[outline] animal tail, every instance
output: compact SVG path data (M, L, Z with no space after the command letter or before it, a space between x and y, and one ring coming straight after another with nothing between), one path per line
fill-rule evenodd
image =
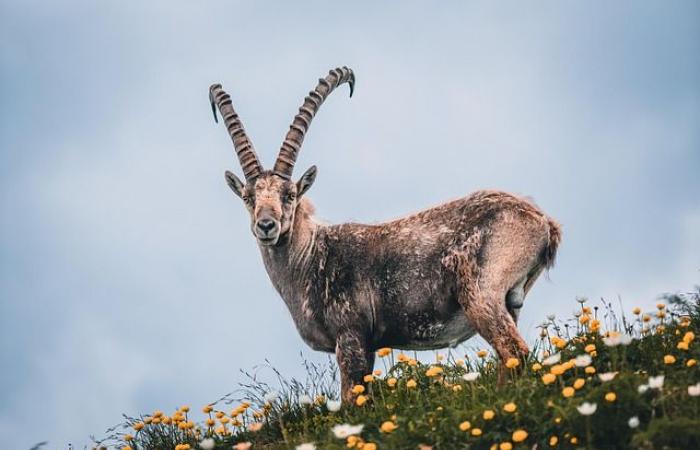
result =
M544 251L543 260L544 266L548 269L554 265L558 248L562 237L562 233L560 224L550 217L547 217L549 228L549 241Z

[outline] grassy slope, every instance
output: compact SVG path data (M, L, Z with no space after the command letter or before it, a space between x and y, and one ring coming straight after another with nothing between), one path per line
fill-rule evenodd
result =
M214 437L216 448L231 448L232 444L251 442L252 448L285 449L311 441L319 448L408 449L428 448L449 449L532 448L536 442L539 448L700 448L700 397L690 395L688 387L700 381L700 346L694 336L700 332L700 293L667 299L670 306L646 313L633 314L631 319L617 318L609 304L594 308L581 303L581 313L565 322L548 321L542 325L541 338L527 363L506 371L506 383L497 384L498 372L494 357L473 355L461 359L445 358L427 366L395 351L380 359L381 374L373 376L364 393L357 393L360 405L350 405L331 413L324 399L338 396L333 371L311 366L306 384L282 381L278 398L264 398L270 387L254 381L243 386L249 401L231 406L220 400L208 413L181 412L152 419L159 413L128 420L100 445L148 450L193 448L206 436ZM343 423L364 425L362 432L349 439L338 439L330 428ZM610 330L635 338L627 345L609 346L603 341ZM665 375L663 388L639 393L640 386L649 384L649 376ZM540 365L543 354L560 354L561 362L551 365ZM596 405L595 413L584 417L577 408L585 401ZM591 355L589 368L574 365L575 356ZM601 381L600 373L618 372L612 381ZM467 371L480 373L474 382L462 378ZM628 421L636 416L640 426L631 428ZM515 405L514 411L506 411L509 402ZM491 420L485 411L494 411ZM192 416L200 417L195 425Z

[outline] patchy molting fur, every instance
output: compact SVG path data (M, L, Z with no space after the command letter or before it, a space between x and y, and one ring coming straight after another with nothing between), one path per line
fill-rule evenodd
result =
M382 347L422 350L454 346L478 333L492 344L502 359L526 355L527 347L517 331L515 323L526 292L543 269L552 264L560 234L559 226L529 201L503 192L479 191L469 196L390 222L374 225L355 224L326 225L314 220L312 204L303 197L296 208L290 234L282 236L276 246L260 246L264 264L275 287L285 302L304 341L315 350L337 353L343 377L344 397L348 397L347 387L360 382L363 375L371 371L374 351Z
M330 71L306 97L286 136L272 170L264 170L228 95L218 83L210 86L210 99L215 119L217 106L231 138L247 183L226 171L226 180L233 191L244 200L251 217L251 230L256 238L270 279L285 302L304 341L316 350L336 353L340 370L343 400L351 400L351 385L361 383L363 376L372 370L375 350L381 347L424 350L456 345L477 333L492 345L502 361L512 357L525 358L529 349L517 330L516 321L526 295L541 272L553 264L561 236L560 226L527 200L503 192L483 191L392 221L375 225L349 223L337 225L322 224L313 218L313 208L304 195L314 181L317 169L313 166L295 183L290 180L296 159L311 121L327 96L341 84L349 83L351 96L355 80L352 69L341 67Z

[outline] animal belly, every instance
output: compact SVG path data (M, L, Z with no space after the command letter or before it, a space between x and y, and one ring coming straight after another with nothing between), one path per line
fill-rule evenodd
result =
M416 320L416 322L410 325L408 331L405 335L406 339L401 339L402 342L396 342L394 346L397 348L409 350L430 350L448 347L454 347L464 341L475 335L475 331L463 313L459 312L457 314L443 320Z

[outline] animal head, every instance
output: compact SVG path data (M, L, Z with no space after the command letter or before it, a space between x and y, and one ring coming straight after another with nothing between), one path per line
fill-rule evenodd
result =
M296 182L291 179L297 156L312 120L323 102L332 91L340 85L347 82L352 96L355 80L352 70L342 67L330 71L327 77L319 79L317 87L308 94L294 119L281 147L275 163L271 170L263 169L253 146L245 131L229 96L222 88L220 84L215 84L210 87L209 95L214 117L217 122L216 108L218 108L231 138L244 175L244 182L229 170L225 172L226 182L236 195L243 200L251 218L251 230L260 245L273 246L278 244L283 236L289 237L293 231L294 218L300 199L308 190L314 182L317 171L315 166L310 167Z

